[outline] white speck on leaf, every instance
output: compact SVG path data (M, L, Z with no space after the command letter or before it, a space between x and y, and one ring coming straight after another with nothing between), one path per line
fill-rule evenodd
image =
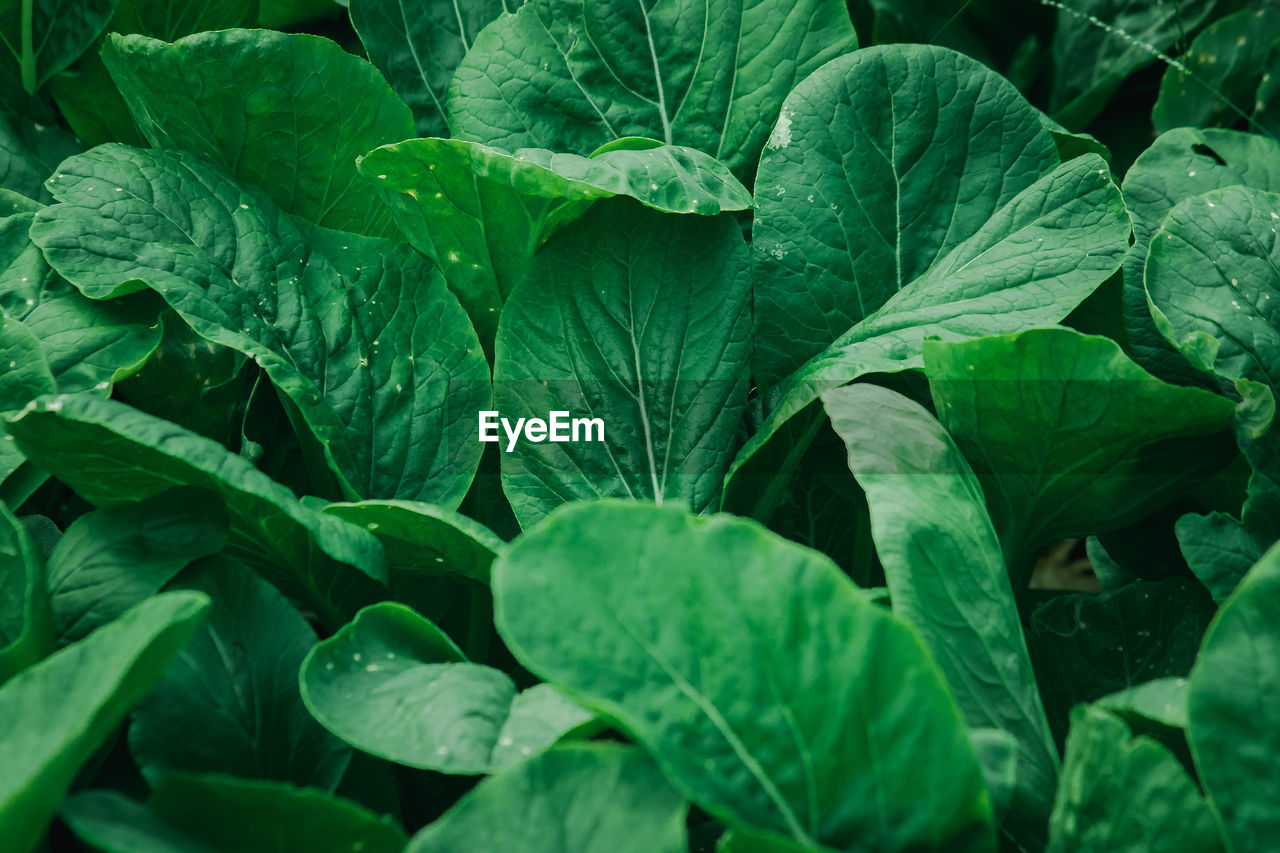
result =
M773 130L767 143L767 147L775 149L780 149L789 146L792 140L791 127L792 123L791 118L791 114L784 110L780 115L778 121Z

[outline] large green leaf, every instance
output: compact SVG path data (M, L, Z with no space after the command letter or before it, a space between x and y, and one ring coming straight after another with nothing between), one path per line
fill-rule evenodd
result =
M298 686L298 670L317 637L313 629L276 590L233 559L217 558L203 561L181 575L170 588L195 590L208 595L213 604L208 617L179 657L136 710L129 733L129 750L143 772L153 777L164 772L216 773L252 779L277 780L327 790L335 788L351 757L351 751L316 722L303 703Z
M949 253L986 227L989 219L1060 162L1052 135L1041 125L1039 114L1007 80L972 59L946 49L922 45L891 45L861 50L830 63L804 81L788 98L761 160L755 187L759 209L752 234L757 312L755 375L767 385L780 381L884 305L890 297L946 260ZM1056 240L1048 245L1024 244L1023 249L1051 251L1066 247Z
M496 669L469 662L435 625L400 604L382 603L365 609L337 634L317 645L304 662L299 677L307 707L326 728L359 749L400 764L454 774L489 774L546 748L566 734L591 722L593 716L544 684L519 693L509 676Z
M1233 853L1261 853L1270 849L1280 834L1280 815L1274 805L1280 798L1280 707L1273 701L1280 691L1280 547L1272 547L1247 576L1217 614L1206 635L1190 679L1188 734L1200 779L1221 822L1224 836Z
M1000 729L1016 737L1019 753L1013 827L1023 845L1044 844L1043 827L1051 808L1059 761L1026 648L1014 594L978 479L942 426L919 405L892 391L865 383L825 392L822 402L834 428L847 445L849 467L866 493L877 552L886 577L895 613L916 626L935 657L970 727Z
M1234 404L1208 391L1166 384L1133 363L1112 340L1063 329L1043 329L960 342L927 341L924 345L925 366L938 416L978 475L1011 572L1020 590L1028 581L1039 550L1054 541L1117 529L1144 517L1207 474L1206 466L1226 463L1229 455L1206 452L1203 437L1230 429ZM1188 453L1194 449L1205 465L1189 464ZM1228 438L1223 445L1235 451Z
M1145 269L1145 286L1157 329L1196 366L1232 382L1248 403L1260 403L1268 413L1274 413L1276 396L1280 391L1280 204L1280 194L1242 186L1231 186L1181 201L1170 212L1153 238Z
M503 302L527 272L531 257L553 232L582 214L596 199L619 195L630 196L659 211L712 214L751 207L751 197L722 163L695 149L665 146L649 140L629 139L586 157L527 148L512 154L477 143L442 139L417 139L376 149L360 160L360 171L380 185L402 231L416 248L434 259L470 314L487 347L491 342Z
M510 442L500 428L503 487L520 522L526 527L563 502L600 496L683 501L699 512L716 505L723 473L730 463L747 394L750 341L750 281L746 249L736 224L728 215L715 218L660 214L625 199L602 204L593 215L560 232L536 258L528 277L507 303L498 333L494 374L495 409L514 424L517 418L548 418L551 412L568 412L567 418L600 418L603 429L586 428L583 441ZM566 437L573 438L569 420L564 421Z
M396 93L413 111L418 137L444 137L450 135L445 105L450 81L458 65L482 28L501 14L514 11L524 0L481 0L465 3L445 3L434 0L355 0L348 4L351 22L365 48L370 61L382 71Z
M47 569L50 598L59 642L63 645L78 640L157 592L189 563L221 550L226 538L227 514L220 500L210 493L192 489L170 489L141 500L87 513L72 523L50 552Z
M734 460L726 478L725 508L765 520L824 419L815 401L823 390L851 382L863 375L921 368L923 341L930 336L953 340L1009 333L1058 323L1119 266L1131 230L1124 204L1100 156L1084 155L1064 163L1014 197L971 236L796 372L771 395L772 407L758 430Z
M1208 17L1218 0L1179 0L1175 2L1153 2L1149 0L1063 0L1049 4L1059 9L1052 45L1053 87L1050 103L1056 119L1071 128L1081 129L1104 108L1113 94L1130 74L1142 67L1156 61L1160 52L1188 39L1194 29Z
M1159 95L1152 110L1152 123L1161 133L1180 127L1205 127L1236 124L1242 116L1249 117L1253 129L1274 134L1280 130L1280 115L1273 115L1275 103L1268 105L1258 93L1262 78L1280 72L1280 9L1273 6L1243 10L1219 19L1198 34L1176 67L1167 68L1161 81Z
M1135 242L1124 262L1123 316L1128 349L1139 364L1161 378L1189 383L1205 381L1156 329L1148 304L1143 275L1153 236L1171 210L1180 202L1209 191L1237 184L1280 193L1280 143L1262 136L1229 130L1180 128L1161 135L1135 162L1124 176L1123 191L1133 222Z
M1212 600L1198 584L1184 577L1131 584L1114 591L1058 595L1031 614L1027 640L1052 730L1059 741L1065 738L1070 710L1079 703L1098 701L1109 694L1159 678L1186 676L1195 660L1199 642L1215 611Z
M0 502L0 685L14 675L37 662L54 648L53 620L47 589L44 561L28 530L9 510L4 504Z
M496 622L503 637L522 664L634 736L652 754L677 789L733 829L845 850L994 849L990 802L961 716L917 633L861 594L827 558L776 537L755 524L727 516L697 517L680 508L603 500L564 507L510 546L494 565ZM922 755L945 770L921 786L916 775Z
M27 327L6 314L0 318L0 412L18 411L38 396L56 392L56 385L39 342ZM5 480L23 465L24 458L14 445L11 436L5 435L0 440L0 481Z
M118 0L17 0L0 5L0 107L16 110L30 106L29 97L53 75L72 64L92 43L107 25Z
M0 849L21 853L34 849L79 769L163 673L201 619L208 604L206 597L191 592L157 596L129 611L125 616L19 674L0 688L0 719L6 720L0 742L0 820Z
M1214 816L1192 778L1168 749L1148 737L1134 737L1123 721L1107 711L1091 706L1080 706L1073 712L1061 782L1050 828L1050 853L1181 853L1185 851L1212 853L1223 850Z
M199 776L173 772L159 779L146 806L114 791L91 791L68 797L60 815L80 838L106 853L299 853L402 853L407 839L402 829L389 818L379 816L352 802L309 788L298 788L278 782L249 781L226 776Z
M379 544L370 534L342 521L303 507L292 493L216 443L116 402L80 395L43 398L5 424L22 452L93 504L103 507L144 499L178 485L195 486L216 493L226 505L230 528L225 553L240 558L335 630L362 606L383 597L384 560Z
M414 136L410 111L392 92L376 68L328 40L309 35L257 30L234 29L194 34L171 44L139 35L111 36L102 57L150 145L192 152L216 164L239 181L262 188L283 210L328 227L375 236L389 236L395 231L382 204L365 190L356 172L356 158L374 147Z
M688 849L685 834L686 802L670 788L651 759L635 747L601 743L557 747L481 783L438 820L415 835L405 853L453 853L460 850L488 853L519 850L523 853L680 853Z
M483 449L475 439L475 413L489 401L487 367L473 328L439 274L404 245L317 228L283 213L259 191L238 185L192 155L106 145L64 163L50 185L61 203L39 213L30 233L55 269L94 299L147 285L161 293L200 335L255 359L301 414L348 497L409 498L456 505L466 493Z
M699 149L730 165L737 174L750 173L785 97L797 83L827 61L855 48L856 39L843 2L832 0L681 0L661 5L607 3L600 0L532 0L483 28L460 64L451 84L448 108L454 136L508 148L541 148L585 154L619 137L642 136Z

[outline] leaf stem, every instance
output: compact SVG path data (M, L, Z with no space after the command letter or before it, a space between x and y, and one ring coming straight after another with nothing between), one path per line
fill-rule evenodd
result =
M34 0L22 0L20 25L21 55L20 59L21 79L24 90L30 95L34 95L36 88L36 58L34 49L33 28L33 14Z

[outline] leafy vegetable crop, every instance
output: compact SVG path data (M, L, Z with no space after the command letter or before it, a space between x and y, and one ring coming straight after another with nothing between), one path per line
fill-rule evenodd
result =
M919 851L1269 853L1280 832L1280 8L1267 0L525 0L0 0L0 850L4 853L903 853Z

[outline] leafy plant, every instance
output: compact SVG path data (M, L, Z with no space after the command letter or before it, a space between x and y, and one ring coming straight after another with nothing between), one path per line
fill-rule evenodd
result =
M993 0L333 1L0 0L0 849L7 851L418 853L878 853L882 851L1267 851L1278 834L1280 501L1280 15L1252 0L1047 0L1014 8Z

